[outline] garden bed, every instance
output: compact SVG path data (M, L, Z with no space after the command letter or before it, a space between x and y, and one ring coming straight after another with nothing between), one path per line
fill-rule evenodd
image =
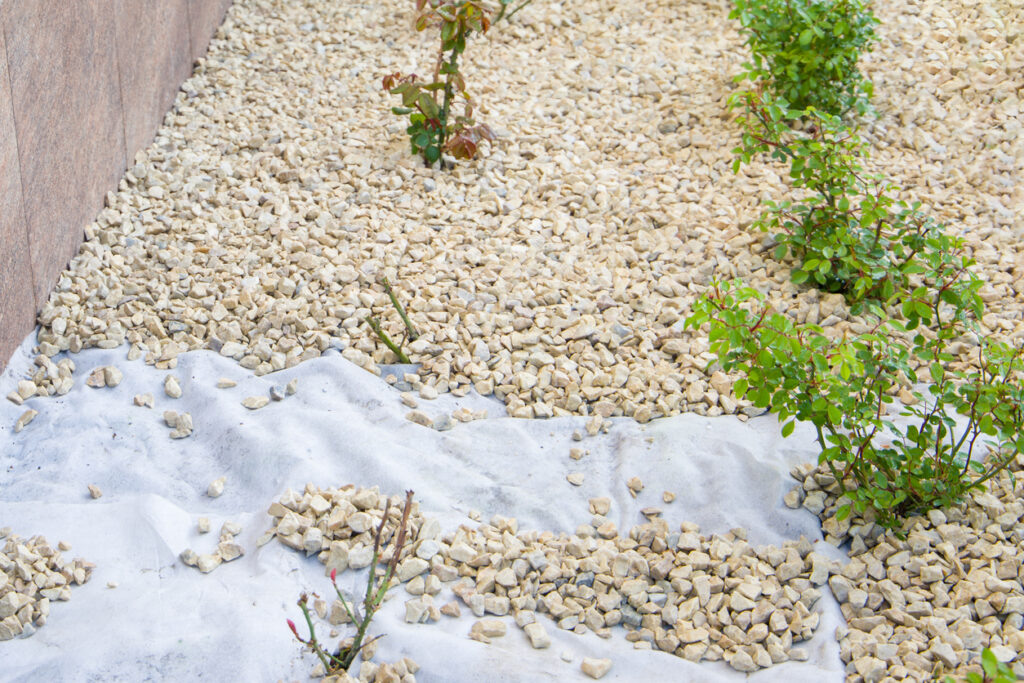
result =
M300 590L328 592L322 566L278 544L260 545L268 505L290 487L378 486L389 495L410 487L446 534L491 553L495 533L509 556L490 561L495 572L513 568L522 544L564 563L555 591L581 609L530 606L557 644L534 653L526 636L472 643L469 615L427 626L405 625L396 604L381 613L380 661L417 660L420 680L516 680L579 674L579 657L612 657L611 680L664 677L732 680L747 670L760 680L921 679L962 668L987 646L1004 660L1021 652L1021 484L1000 476L962 508L912 521L904 541L864 519L835 520L834 478L798 468L796 491L789 470L816 458L812 429L803 424L783 443L774 420L732 394L732 378L717 370L703 333L682 328L694 300L714 281L739 277L800 322L817 322L835 335L863 330L841 297L790 283L790 264L774 261L768 236L748 230L762 201L786 194L785 167L764 160L730 170L740 131L726 105L745 54L726 2L533 4L469 44L461 65L483 119L499 134L475 159L432 170L414 155L380 80L386 73L430 70L436 44L412 28L413 8L406 3L237 2L194 76L186 82L152 147L139 155L42 311L34 366L28 339L3 378L2 433L18 423L0 458L10 476L0 511L15 531L68 539L96 569L34 637L10 644L17 677L51 666L69 674L138 675L138 665L165 676L267 679L304 675L311 666L283 625ZM967 243L984 284L983 334L1020 342L1024 288L1021 105L1024 9L1017 3L878 3L880 44L863 61L879 116L863 120L872 170L884 173ZM597 568L596 586L659 596L622 609L577 586L581 547L610 562L613 544L627 555L625 575ZM403 346L416 367L400 367L366 322L376 316L392 339L403 338L403 325L384 288L388 281L421 335ZM137 605L107 633L54 656L47 646L85 632L100 608ZM193 530L198 515L243 526L226 534L222 553ZM688 613L681 623L643 621L667 603ZM493 526L455 531L473 507ZM713 576L717 598L703 597L694 578ZM230 666L217 655L226 648L253 656ZM825 542L816 513L832 541L853 541L849 554ZM183 616L164 601L204 606ZM957 362L970 364L971 339L964 339ZM561 543L529 531L577 536ZM610 498L611 511L594 511L598 497ZM463 577L481 573L450 560ZM209 484L226 476L223 498Z

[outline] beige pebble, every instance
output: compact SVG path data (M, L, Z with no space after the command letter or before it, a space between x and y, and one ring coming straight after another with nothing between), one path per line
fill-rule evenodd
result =
M567 479L572 485L577 486L581 486L584 482L584 473L580 472L575 472L567 475Z
M178 379L172 375L170 375L165 378L164 385L165 394L169 397L175 399L182 397L182 391Z
M207 497L216 498L223 494L226 481L226 477L222 476L210 483L207 490Z
M20 416L15 423L14 428L14 433L19 433L37 417L39 413L33 409L29 409Z
M243 399L242 404L245 407L250 410L258 410L268 405L270 399L266 396L250 396Z
M101 498L103 494L100 488L94 485L90 484L87 488L92 499L96 499Z
M612 660L607 658L592 658L584 657L581 663L581 671L592 679L599 679L606 675L612 666Z

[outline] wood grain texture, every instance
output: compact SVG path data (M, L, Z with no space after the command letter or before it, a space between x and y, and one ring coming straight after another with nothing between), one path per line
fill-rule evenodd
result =
M132 167L137 152L149 145L173 102L180 84L190 75L192 60L188 0L162 0L155 2L140 0L115 0L117 10L115 16L121 94L124 114L124 134L126 151L125 166Z
M0 371L4 368L14 349L33 328L36 309L27 230L22 203L22 192L13 113L11 106L10 83L6 57L6 48L3 32L0 30L0 201L2 205L0 212Z
M114 0L42 0L5 3L2 17L6 39L13 114L17 132L18 151L36 299L43 303L60 273L81 244L84 227L102 207L105 192L114 189L125 165L124 127L117 66Z

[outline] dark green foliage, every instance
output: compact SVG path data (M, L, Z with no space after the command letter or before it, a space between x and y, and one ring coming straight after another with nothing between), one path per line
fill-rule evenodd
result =
M1021 350L996 341L980 339L977 370L952 370L949 345L974 329L973 318L981 313L977 279L967 272L930 290L921 286L905 297L901 306L906 322L891 321L878 305L872 307L874 327L863 335L830 337L818 325L797 325L787 316L768 310L761 295L738 284L717 286L696 302L686 326L696 328L708 323L711 347L725 370L741 374L734 387L736 394L778 415L784 437L792 433L797 420L812 424L816 429L821 461L829 466L850 502L839 509L839 518L874 507L883 526L895 526L902 515L957 504L968 490L981 484L1006 467L1024 447L1024 394L1018 380L1024 367ZM887 413L900 386L929 382L928 395L915 391L916 405L898 407L899 421ZM987 459L971 457L975 447L989 441L993 446Z
M788 164L790 182L801 198L769 203L753 225L772 234L777 242L774 254L777 259L792 257L798 262L792 273L793 282L812 284L827 291L842 292L857 311L866 301L887 301L899 292L911 291L920 282L952 281L974 263L966 254L963 239L945 234L943 227L922 213L919 203L908 204L893 198L898 188L883 175L867 173L862 162L867 156L867 145L854 128L848 127L837 117L811 108L799 112L768 93L745 92L734 95L730 106L744 109L739 121L744 130L741 146L735 149L734 171L762 152Z
M985 648L982 653L982 673L971 672L966 675L965 683L1012 683L1018 680L1016 676L1009 666L999 661L990 649ZM952 677L947 676L942 680L946 683L957 683Z
M803 110L810 106L832 114L842 114L852 108L865 113L872 93L872 84L858 71L857 64L860 56L876 39L874 27L878 23L867 0L734 0L735 7L728 16L738 20L753 57L737 80L765 81L772 94L789 102L794 109Z

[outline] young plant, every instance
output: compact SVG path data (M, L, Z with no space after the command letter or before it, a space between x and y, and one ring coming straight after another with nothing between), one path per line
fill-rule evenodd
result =
M756 91L734 94L731 107L744 109L739 119L743 132L742 143L735 151L734 172L763 152L789 164L789 176L793 187L804 195L799 200L766 201L766 209L753 225L772 234L777 244L774 254L780 260L790 255L798 261L791 277L795 283L808 282L824 290L844 293L851 305L871 300L887 301L899 292L911 291L918 282L944 281L974 264L966 253L963 239L946 235L942 225L924 215L919 205L892 199L897 187L883 176L866 173L861 161L867 156L867 146L854 129L846 126L840 118L812 108L799 112L769 93Z
M797 111L812 106L819 110L839 115L852 108L866 113L873 88L871 83L857 70L859 56L877 39L873 27L879 23L870 8L870 0L734 0L734 8L728 17L740 20L742 34L752 54L752 61L743 64L744 71L735 80L765 81L773 94L788 101Z
M874 508L882 525L894 528L902 515L957 504L968 490L978 487L1006 467L1024 448L1024 394L1018 379L1024 371L1021 349L982 339L978 351L978 368L968 371L953 370L947 346L971 328L970 317L981 312L976 279L967 275L942 285L936 293L920 287L902 303L906 324L887 319L879 306L872 307L876 322L869 332L855 336L831 337L818 325L800 325L765 306L762 294L738 284L717 285L695 303L685 326L697 329L708 323L711 348L725 370L741 374L734 386L735 394L778 415L784 437L792 434L797 420L814 425L822 463L826 463L850 502L839 507L838 519ZM890 417L893 395L903 386L928 381L930 398L914 390L915 405L899 407L897 420ZM975 445L991 445L988 459L972 458Z
M989 648L984 648L981 656L982 673L972 672L966 674L965 683L1012 683L1018 680L1013 670L1004 663L999 661ZM943 678L943 683L956 683L955 679L950 676Z
M309 633L307 638L301 637L294 622L289 619L287 623L295 638L317 656L323 666L325 675L337 674L348 670L363 647L380 637L375 637L364 643L368 628L389 589L406 542L407 524L412 505L413 491L407 491L399 525L396 529L392 555L385 567L384 575L377 580L378 562L383 550L382 544L387 542L383 538L385 526L389 518L390 500L386 504L383 517L376 531L367 585L361 612L344 597L336 582L337 570L332 570L330 577L338 599L357 630L350 646L342 647L332 655L317 638L309 608L307 594L303 593L297 603L303 613Z
M432 80L423 82L415 74L405 75L397 72L384 77L382 85L388 93L402 97L402 106L391 108L396 115L409 117L408 135L413 153L421 156L429 167L442 158L443 151L459 159L473 159L482 140L494 141L495 135L487 125L475 121L473 103L467 91L465 81L459 67L459 58L465 50L467 40L473 32L486 33L491 24L488 12L474 0L417 0L416 30L421 31L434 27L439 30L440 45ZM456 114L456 101L462 102L462 114Z
M401 364L411 364L410 358L402 351L401 344L395 343L382 328L378 320L370 315L364 319L378 337L396 356ZM415 341L419 336L404 308L398 300L386 276L383 280L383 285L392 305L396 310L403 322L406 332L406 340Z

